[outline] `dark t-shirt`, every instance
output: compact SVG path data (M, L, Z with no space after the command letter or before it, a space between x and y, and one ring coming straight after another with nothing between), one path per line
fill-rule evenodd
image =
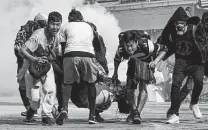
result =
M189 24L187 32L182 36L176 36L174 43L175 41L175 53L176 59L182 59L192 62L200 62L200 54L197 50L197 45L195 43L194 38L192 33L193 29L193 27L194 26L190 25Z

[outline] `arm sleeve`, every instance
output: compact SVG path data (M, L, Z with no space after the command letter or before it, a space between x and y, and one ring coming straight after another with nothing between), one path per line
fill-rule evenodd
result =
M119 61L120 62L124 59L122 55L123 49L122 47L118 47L118 48L115 55L114 59L115 61Z
M22 28L18 31L15 41L15 45L20 45L20 46L25 43L27 39L26 38L26 30L23 28Z
M17 58L21 58L20 54L19 56L21 46L26 42L26 32L24 28L22 28L18 31L15 41L14 48L14 52Z
M37 50L39 42L38 42L37 38L32 37L30 38L29 39L25 44L30 51L33 52L36 50Z

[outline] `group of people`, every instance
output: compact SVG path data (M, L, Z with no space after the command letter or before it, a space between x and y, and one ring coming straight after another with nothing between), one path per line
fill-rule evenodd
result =
M26 111L20 114L27 117L23 121L27 123L35 123L34 117L37 113L38 108L41 106L41 111L42 123L45 125L52 125L52 115L56 120L56 125L63 125L64 121L68 118L68 106L69 98L78 107L89 109L89 116L88 120L89 124L95 124L99 122L104 122L104 120L100 115L101 112L108 109L112 102L118 102L119 111L125 113L129 114L126 121L135 124L139 124L143 121L140 116L148 97L147 86L149 84L155 83L154 72L158 63L162 60L166 60L170 55L175 54L175 65L173 71L173 81L171 89L171 105L167 113L168 123L179 123L179 109L182 101L192 89L187 88L186 95L182 95L180 88L185 77L187 76L192 77L194 84L192 92L192 99L190 104L190 108L196 118L201 118L202 115L198 107L198 100L203 87L203 79L205 72L205 68L207 49L208 17L208 12L204 13L202 20L198 17L189 17L183 8L179 7L172 16L168 22L156 43L152 42L150 36L146 31L140 30L130 30L122 32L118 35L119 43L114 60L114 72L112 78L108 76L108 69L106 57L105 58L106 50L103 37L98 34L96 26L92 23L84 20L81 12L73 8L68 16L68 22L62 26L62 15L58 12L52 12L47 16L43 14L39 14L35 16L34 21L29 21L24 27L23 25L17 35L14 46L15 54L17 58L17 80L19 84L19 91ZM118 70L120 63L124 60L128 60L127 79L125 86L120 84L118 77ZM58 101L58 107L57 112L54 103L56 97ZM193 84L191 80L190 84Z
M17 80L19 84L19 89L22 100L27 112L22 112L21 115L26 117L23 121L31 124L35 123L34 116L37 116L37 111L40 106L42 107L41 114L43 125L52 125L53 123L51 119L53 116L56 120L56 124L62 125L65 118L67 118L68 110L68 104L69 98L78 107L85 108L89 108L90 111L89 116L89 123L94 124L98 122L103 122L104 120L99 113L109 108L112 102L117 101L125 105L125 100L119 97L119 92L123 93L122 85L119 80L116 80L116 88L112 90L112 78L107 77L108 71L107 61L105 56L106 52L106 48L102 37L98 34L96 26L92 23L84 21L82 14L78 10L72 9L68 16L68 23L61 28L62 20L62 15L58 12L52 12L47 16L39 13L35 16L34 21L28 21L26 25L22 26L17 35L14 46L14 51L17 58ZM58 109L53 105L56 97L58 101Z

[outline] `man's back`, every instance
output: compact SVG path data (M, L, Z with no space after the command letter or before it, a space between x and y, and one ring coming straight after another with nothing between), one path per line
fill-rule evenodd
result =
M94 54L94 49L92 44L93 38L93 32L92 27L88 24L84 22L70 22L63 26L61 33L60 31L60 33L62 38L67 42L66 44L65 53L73 51L79 51L88 52Z

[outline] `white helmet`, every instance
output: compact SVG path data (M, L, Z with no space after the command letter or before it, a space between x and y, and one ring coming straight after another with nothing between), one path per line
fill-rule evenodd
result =
M36 21L42 20L47 21L47 15L39 13L35 16L34 21L38 22Z

